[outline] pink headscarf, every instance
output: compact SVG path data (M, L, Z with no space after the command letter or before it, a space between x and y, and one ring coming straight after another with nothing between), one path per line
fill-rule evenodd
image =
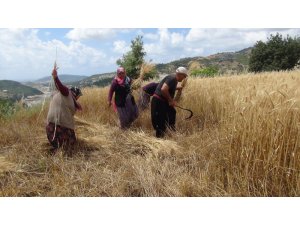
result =
M124 67L119 67L117 70L117 76L115 78L118 84L121 85L124 83L125 79L124 79L126 76L126 71ZM122 73L124 73L124 77L122 77L118 76Z
M117 74L123 73L122 72L126 74L126 72L124 67L119 67L117 70Z

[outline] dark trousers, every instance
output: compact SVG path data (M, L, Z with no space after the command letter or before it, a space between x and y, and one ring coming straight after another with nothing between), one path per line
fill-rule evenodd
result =
M153 97L151 103L151 115L152 125L153 127L156 131L156 137L161 138L159 137L164 137L165 132L167 127L175 131L176 114L176 110L172 107L165 101L159 99L155 97Z

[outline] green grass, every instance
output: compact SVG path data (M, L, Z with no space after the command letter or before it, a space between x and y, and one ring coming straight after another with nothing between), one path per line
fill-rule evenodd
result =
M0 118L4 118L13 114L14 113L15 105L14 107L14 102L12 100L0 99Z

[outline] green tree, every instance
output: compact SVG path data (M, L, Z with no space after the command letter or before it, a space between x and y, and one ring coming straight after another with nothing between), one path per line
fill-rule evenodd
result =
M275 35L271 35L268 39L266 43L259 41L257 42L251 52L249 64L249 70L253 72L270 71L289 70L294 68L297 64L300 58L300 41L299 37L295 38L288 37L284 38L278 33Z
M141 65L143 64L146 53L144 50L143 45L142 36L138 36L133 40L131 42L131 50L124 55L123 55L122 59L118 59L116 63L120 66L124 67L126 70L127 75L133 79L139 78L138 77L140 73Z

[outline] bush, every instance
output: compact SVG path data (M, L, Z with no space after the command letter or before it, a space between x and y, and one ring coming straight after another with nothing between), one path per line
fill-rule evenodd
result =
M200 69L196 69L191 72L191 75L194 76L210 77L213 77L218 74L218 68L216 67L205 67L207 68Z
M15 109L13 101L10 100L0 99L0 118L2 118L13 114L14 113L14 109Z

